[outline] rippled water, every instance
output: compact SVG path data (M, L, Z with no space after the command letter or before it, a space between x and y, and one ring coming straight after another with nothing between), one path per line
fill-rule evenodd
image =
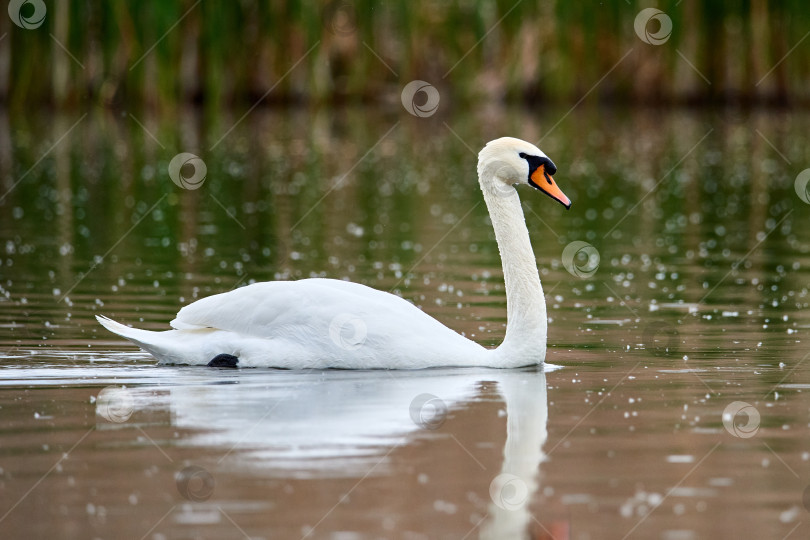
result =
M392 112L347 109L283 114L256 110L239 123L241 112L210 117L186 110L174 117L92 111L62 116L0 117L0 528L3 538L215 538L248 536L254 538L803 538L810 532L810 350L809 346L810 208L797 193L797 175L810 165L810 116L804 113L578 110L492 110L419 119ZM146 329L164 329L179 305L258 280L323 276L350 279L402 295L448 325L489 346L505 334L505 301L497 248L475 178L475 152L489 139L506 134L537 141L558 166L557 182L575 204L569 212L531 190L520 191L549 304L550 330L547 368L514 370L444 369L414 372L288 371L163 367L94 323L97 312ZM203 157L209 174L198 190L181 190L167 178L169 160L183 150Z

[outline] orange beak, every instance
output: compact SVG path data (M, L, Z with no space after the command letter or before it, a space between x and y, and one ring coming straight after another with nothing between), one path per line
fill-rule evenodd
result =
M568 209L570 209L571 203L570 199L564 194L553 179L551 175L545 172L545 165L541 165L535 169L530 176L529 184L545 193L562 204Z

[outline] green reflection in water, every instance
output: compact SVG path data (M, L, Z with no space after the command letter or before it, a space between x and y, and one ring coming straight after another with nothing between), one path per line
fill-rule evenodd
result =
M63 346L81 346L99 330L91 316L98 311L149 328L163 328L181 304L257 280L323 276L350 279L404 295L452 327L490 346L504 335L505 305L497 248L476 181L476 152L489 139L508 134L535 141L560 167L555 179L575 204L569 212L529 189L520 193L549 301L550 345L559 349L625 351L644 347L675 359L696 354L715 363L760 354L796 356L793 333L806 330L808 252L810 248L808 206L795 195L794 179L810 160L802 141L810 120L805 114L708 112L581 108L566 116L566 109L493 110L424 119L378 109L254 111L241 121L237 112L208 117L188 108L171 117L91 111L86 115L0 117L2 194L0 287L7 298L0 305L0 340L9 347L41 345L43 338ZM208 177L198 190L182 190L168 178L168 163L179 152L190 152L204 159ZM585 280L565 271L562 250L573 240L591 243L599 253L599 267ZM589 361L613 363L611 355ZM560 360L581 361L577 353Z

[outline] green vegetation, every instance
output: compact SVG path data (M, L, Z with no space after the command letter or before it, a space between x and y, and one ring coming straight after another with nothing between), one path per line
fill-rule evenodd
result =
M210 109L256 103L397 103L401 87L413 78L429 81L453 104L479 100L546 102L575 102L583 98L609 102L682 103L720 102L810 104L810 12L800 0L773 2L765 0L661 1L657 6L672 22L672 34L660 45L645 44L634 32L635 16L649 4L616 0L603 2L507 0L413 0L261 1L257 0L107 1L83 2L48 1L45 22L36 29L22 29L3 13L0 23L0 99L16 110L43 103L66 106L96 103L117 107L141 106L162 109L185 103L201 104ZM660 31L659 22L652 19L645 29L654 34Z

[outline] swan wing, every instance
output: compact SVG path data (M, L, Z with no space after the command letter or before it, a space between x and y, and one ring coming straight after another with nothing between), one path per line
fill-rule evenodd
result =
M427 333L435 337L450 334L467 341L404 299L360 284L338 280L314 278L295 281L279 281L255 283L232 291L204 298L182 308L171 324L172 328L190 330L208 328L230 331L243 335L268 339L278 338L306 343L312 339L335 338L335 333L347 332L375 334L389 340L393 337Z
M315 278L295 281L259 282L228 292L204 298L182 308L170 325L190 336L201 334L211 335L206 352L197 355L206 360L225 350L239 358L240 365L271 365L279 367L403 368L410 369L442 365L476 365L488 350L443 325L406 300L392 294L347 281Z

